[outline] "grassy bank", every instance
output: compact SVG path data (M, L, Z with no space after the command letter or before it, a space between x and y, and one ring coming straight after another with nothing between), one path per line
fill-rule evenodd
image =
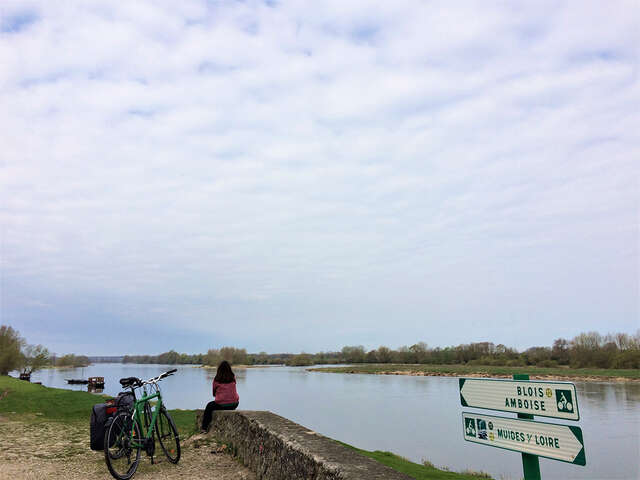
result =
M595 369L591 368L579 369L557 367L553 368L462 365L397 364L358 364L344 367L334 367L312 368L311 371L338 373L379 374L440 376L457 376L474 375L504 377L510 377L514 374L529 374L532 379L536 377L547 378L586 380L640 380L640 369Z
M72 424L79 428L81 445L85 445L88 451L89 433L89 420L91 409L94 404L103 402L108 397L84 392L45 387L5 376L0 376L0 416L15 422L21 422L31 425L31 428L40 429L43 425ZM343 444L347 447L418 480L438 479L457 480L469 480L488 477L470 473L456 473L438 469L428 463L424 465L413 463L403 458L388 452L371 452ZM169 410L179 430L181 439L185 439L195 432L195 410ZM86 437L82 436L82 431L86 431Z
M481 472L473 472L469 471L460 473L440 469L435 467L429 462L425 462L421 464L414 463L402 457L389 452L363 450L341 442L337 442L344 446L356 451L362 455L373 459L395 470L405 474L417 480L433 480L437 479L456 480L488 479L492 478L488 474Z
M110 397L85 392L45 387L6 376L0 376L0 415L6 416L11 419L29 422L38 421L70 423L80 422L86 424L88 442L89 422L92 406ZM175 422L181 436L185 438L194 432L194 410L170 410L171 415Z
M52 479L79 480L94 479L113 480L106 467L103 452L89 450L89 420L91 408L95 403L101 403L105 397L82 392L48 388L0 375L0 479ZM181 437L182 451L180 463L175 465L167 461L156 447L156 463L152 464L144 454L135 477L141 479L169 480L176 478L188 478L192 480L218 479L222 480L255 478L248 470L229 455L220 455L215 442L208 443L206 448L195 447L190 439L185 439L194 427L194 412L172 410L172 416L177 422Z

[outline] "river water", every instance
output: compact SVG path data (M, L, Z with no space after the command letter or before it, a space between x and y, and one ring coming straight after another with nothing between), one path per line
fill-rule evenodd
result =
M270 410L327 436L367 450L387 450L419 462L425 459L440 467L445 466L456 471L467 469L487 471L496 479L522 479L521 454L465 442L463 438L458 378L368 375L309 372L299 367L267 367L235 370L241 410ZM542 478L627 479L640 479L640 382L575 382L581 419L577 422L561 421L556 423L581 426L583 432L587 463L586 467L540 458ZM95 364L85 368L44 370L33 375L32 381L39 381L48 386L81 390L88 387L67 385L65 379L104 376L106 383L104 393L115 395L120 389L118 378L133 376L145 379L172 368L178 368L177 374L161 381L163 395L167 408L200 409L211 399L211 383L216 371L192 366L177 366L118 364ZM501 414L494 412L475 410L480 413ZM539 418L547 423L554 420ZM516 416L505 412L506 417Z

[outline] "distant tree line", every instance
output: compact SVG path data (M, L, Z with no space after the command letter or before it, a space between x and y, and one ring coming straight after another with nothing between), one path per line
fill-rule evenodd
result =
M491 342L480 342L442 348L438 347L430 348L423 342L393 350L383 346L367 352L362 346L347 346L342 349L343 363L394 363L417 364L461 364L507 366L534 366L545 367L568 366L575 368L614 368L619 369L640 368L640 331L634 335L622 333L603 335L596 332L582 333L570 340L562 338L556 339L551 347L533 347L521 352L501 344L496 345Z
M345 346L338 352L300 353L247 353L246 349L227 346L208 350L206 354L193 354L179 353L173 350L157 355L125 355L122 363L190 364L216 366L224 359L235 365L283 365L302 366L318 364L361 363L436 364L459 364L505 366L533 366L546 367L567 366L575 368L599 368L622 369L640 368L640 330L633 335L622 333L602 335L596 332L581 333L570 340L562 338L556 339L551 346L535 346L521 352L501 344L496 345L491 342L479 342L447 347L430 347L424 342L392 349L383 345L370 351L361 346ZM87 366L90 362L87 356L70 354L59 356L51 354L41 345L29 345L13 327L2 325L0 329L0 374L5 375L14 370L30 373L46 366L67 367Z
M283 353L269 354L265 352L256 353L247 353L245 349L240 349L232 347L225 347L218 350L209 350L205 360L205 364L212 366L218 365L220 361L226 360L236 365L240 364L247 365L277 365L304 366L318 364L334 364L343 363L343 358L341 352L321 352L313 354L303 352L298 354L288 353Z
M204 363L205 354L194 354L192 355L184 353L179 353L171 349L170 351L162 353L158 355L124 355L122 362L125 363L148 364L197 364L199 365Z
M528 366L549 367L566 366L576 368L598 368L623 369L640 368L640 330L634 335L623 333L602 335L597 332L581 333L570 340L561 338L556 339L551 346L536 346L520 352L513 348L490 342L479 342L447 347L437 347L431 348L424 342L419 342L410 346L403 346L394 350L384 345L372 350L367 350L362 346L344 346L340 352L330 352L290 354L247 354L241 363L252 364L274 364L301 365L351 363L443 364L458 364L508 366ZM218 357L213 356L208 364L215 365Z
M85 367L91 364L88 357L83 355L67 354L59 357L52 354L50 363L52 366L61 367Z
M341 352L322 352L314 354L304 353L297 354L285 353L269 354L265 352L255 353L247 353L246 349L233 347L224 347L217 349L209 349L206 354L194 354L178 353L172 350L158 355L125 355L122 363L155 364L190 364L212 366L217 366L222 360L226 360L235 365L292 365L335 364L344 362Z
M227 347L211 349L205 354L192 355L170 351L159 355L125 356L124 363L200 364L215 367L224 359L235 365L279 365L304 366L320 364L361 363L438 364L457 364L507 366L534 366L545 367L568 366L576 368L640 368L640 331L633 335L622 333L603 335L596 332L582 333L570 340L562 338L556 339L550 347L540 346L532 347L522 352L507 346L490 342L479 342L447 347L430 347L424 342L393 349L383 346L368 351L364 346L344 346L341 351L312 353L247 353L245 348Z

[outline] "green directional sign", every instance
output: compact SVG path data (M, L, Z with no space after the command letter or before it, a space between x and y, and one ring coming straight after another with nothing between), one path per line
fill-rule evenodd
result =
M461 404L466 407L482 408L524 414L572 420L579 420L576 390L574 384L565 382L555 382L520 380L509 380L470 378L459 378Z
M584 466L586 462L582 432L580 427L539 422L528 420L502 417L463 412L463 434L466 441L515 451Z

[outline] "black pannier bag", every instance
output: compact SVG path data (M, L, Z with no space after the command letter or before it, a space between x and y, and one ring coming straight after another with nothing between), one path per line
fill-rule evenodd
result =
M118 394L115 400L115 404L118 412L123 412L133 411L135 398L133 393L124 391Z
M93 450L102 451L104 447L104 436L114 416L120 412L129 412L133 411L134 402L135 398L133 393L124 391L119 393L115 399L108 400L104 403L94 405L92 411L90 421L90 448Z
M107 404L101 403L93 406L90 421L90 448L93 450L104 450L104 439L107 426L107 421L110 417L107 413Z

